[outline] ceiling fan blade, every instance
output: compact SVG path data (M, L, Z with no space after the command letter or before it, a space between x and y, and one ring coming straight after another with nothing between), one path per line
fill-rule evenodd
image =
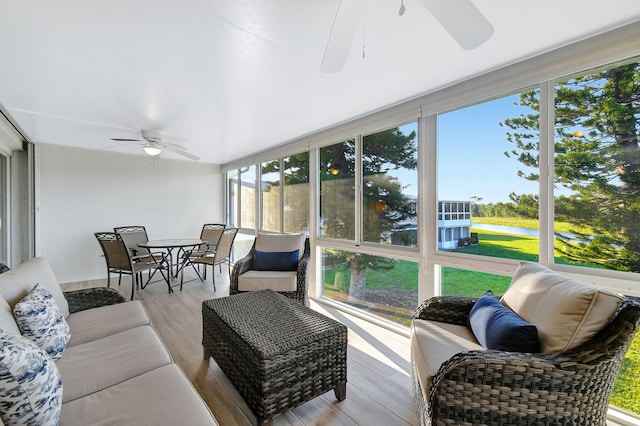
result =
M424 5L434 17L464 50L471 50L476 48L488 40L494 32L494 28L491 24L474 5L470 0L421 0Z
M187 150L187 148L181 145L173 143L165 142L159 142L164 146L172 147L183 150Z
M111 138L112 141L123 142L141 142L143 141L139 139L123 138Z
M174 152L192 160L197 161L201 160L197 156L193 155L182 149L172 146L173 144L166 145L165 143L165 149Z
M333 73L341 70L345 64L347 55L351 47L355 32L363 15L365 0L341 0L333 24L326 47L321 66L322 72L329 73Z

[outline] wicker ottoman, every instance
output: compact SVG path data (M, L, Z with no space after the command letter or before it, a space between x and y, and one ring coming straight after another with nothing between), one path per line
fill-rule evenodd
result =
M340 402L346 398L346 369L347 327L338 322L271 290L261 290L205 301L202 305L203 327L203 356L206 361L212 356L256 416L258 425L271 424L274 416L304 403L332 389Z

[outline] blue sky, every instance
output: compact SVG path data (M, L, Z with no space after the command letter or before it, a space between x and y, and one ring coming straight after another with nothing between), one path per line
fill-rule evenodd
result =
M514 105L518 100L518 94L510 96L441 115L439 119L439 174L438 178L439 200L468 200L473 196L482 198L481 203L508 201L509 192L520 194L538 194L538 183L525 180L517 175L518 170L522 170L526 173L532 170L525 170L524 166L514 158L507 158L503 152L512 150L514 145L506 140L507 127L502 127L498 124L506 119L529 113L530 109Z
M518 101L518 94L441 115L439 119L439 158L438 191L440 200L457 200L462 201L471 200L472 196L482 198L481 203L509 201L508 195L512 192L519 194L538 194L538 182L531 182L517 176L518 170L524 170L524 166L514 158L507 158L503 153L512 149L512 144L506 140L507 128L498 126L500 122L528 111L528 109L515 105ZM416 180L414 171L398 170L388 172L406 183ZM405 134L417 129L417 123L411 123L401 127ZM404 189L405 194L416 196L418 191L414 184Z

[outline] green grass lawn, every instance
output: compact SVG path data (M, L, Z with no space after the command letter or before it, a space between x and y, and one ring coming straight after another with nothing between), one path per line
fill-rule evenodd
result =
M455 252L538 262L538 238L479 230L479 245L459 248ZM510 283L510 277L453 268L442 267L442 294L474 297L478 297L487 290L491 289L497 295L503 294ZM620 373L616 382L611 400L611 404L640 415L640 336L636 335L623 361ZM367 288L400 291L417 292L418 263L399 260L392 270L384 272L367 270ZM348 267L324 270L323 279L327 296L334 297L347 292L350 275ZM537 221L514 220L510 221L493 221L494 224L537 228ZM407 317L388 312L374 312L377 314L405 325L408 325ZM576 264L556 256L555 263L568 264ZM596 267L593 265L579 264L581 266ZM563 225L563 231L569 229Z

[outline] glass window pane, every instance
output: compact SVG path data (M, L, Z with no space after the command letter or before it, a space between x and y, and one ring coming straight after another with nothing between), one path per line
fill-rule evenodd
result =
M555 220L554 226L556 262L640 273L640 148L638 144L640 109L640 64L635 63L614 67L571 78L555 86Z
M538 261L538 202L539 198L538 173L539 145L538 114L539 90L531 90L440 115L438 123L438 198L438 250L450 250L465 253L522 260Z
M9 253L7 252L8 234L8 224L6 219L7 208L6 204L7 200L7 196L6 192L7 185L5 181L7 174L6 166L7 162L7 158L0 154L0 262L8 264L10 263L8 257Z
M241 170L241 206L240 213L241 215L240 226L244 228L255 229L256 225L255 217L256 210L255 206L256 188L256 167L252 165Z
M238 217L237 218L238 210L238 182L239 182L237 169L227 172L227 183L228 201L227 222L229 226L233 226L235 227L239 226Z
M261 191L262 195L261 200L262 229L266 231L280 232L280 202L281 198L280 193L280 160L276 160L267 162L261 164Z
M320 209L319 236L322 237L355 240L355 139L325 147L320 149Z
M288 157L283 159L284 169L284 203L283 207L284 223L284 233L298 232L309 233L309 227L308 223L309 213L309 153L305 152Z
M385 257L368 255L332 249L322 249L322 295L403 325L409 326L418 302L418 263Z
M250 251L254 243L255 239L255 234L250 234L244 233L239 231L236 235L233 243L232 250L232 263L245 257Z
M555 199L554 204L555 262L581 266L635 272L640 272L640 148L638 144L640 113L640 63L634 62L625 65L605 68L569 78L555 85ZM640 373L640 335L636 335L624 359L609 403L640 415L640 399L636 391L639 384L637 378Z
M418 122L414 122L363 137L362 169L363 173L363 241L416 247L418 235L416 209L418 184L417 161L417 138Z
M443 296L479 297L489 289L497 296L504 294L511 281L511 277L474 271L441 266L441 292Z

